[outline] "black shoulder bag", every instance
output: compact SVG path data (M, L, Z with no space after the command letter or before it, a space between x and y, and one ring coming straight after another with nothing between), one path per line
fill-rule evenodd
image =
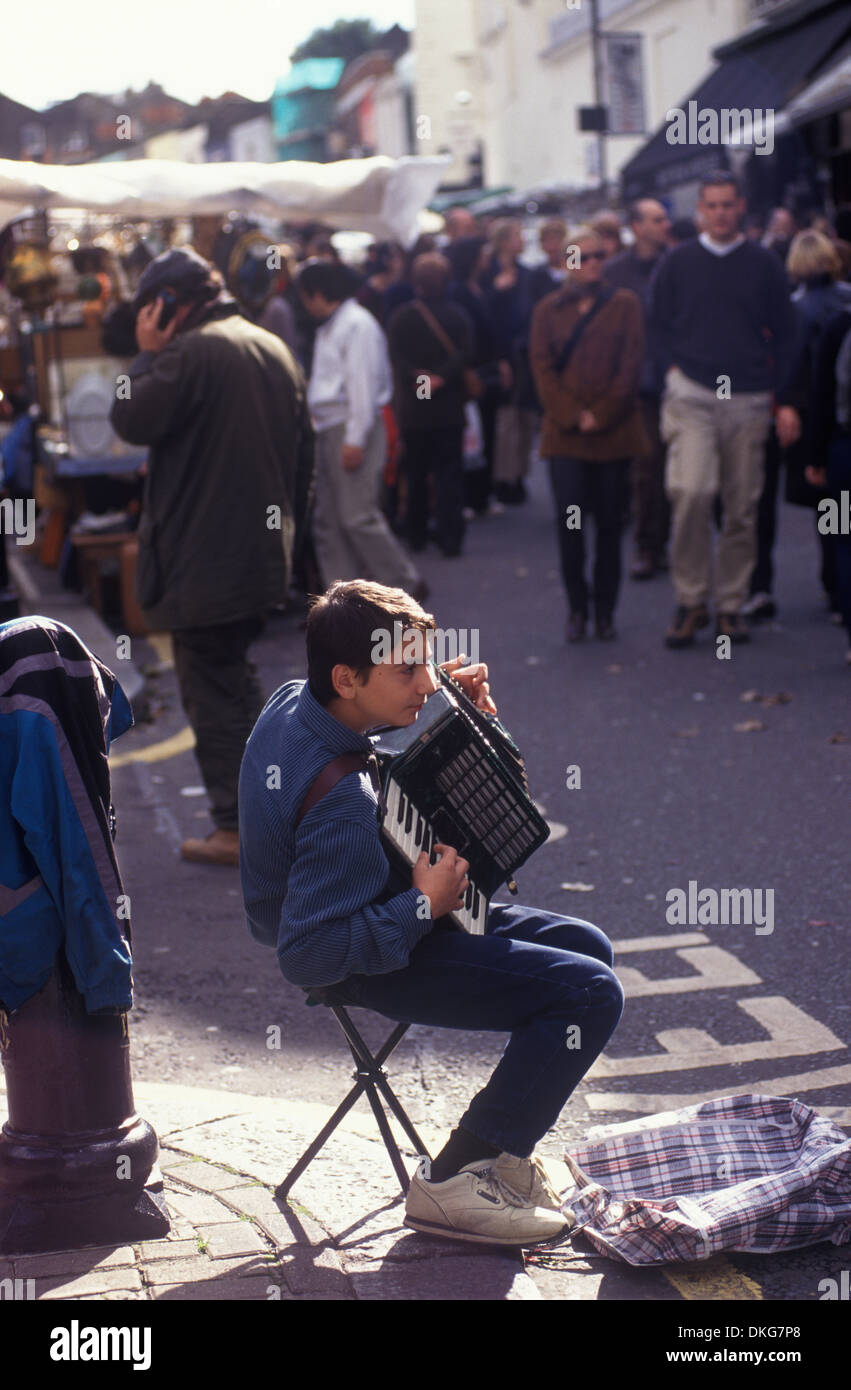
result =
M580 338L592 319L614 295L615 290L607 285L602 285L590 310L580 317L568 339L563 345L554 362L554 369L560 375L566 366Z

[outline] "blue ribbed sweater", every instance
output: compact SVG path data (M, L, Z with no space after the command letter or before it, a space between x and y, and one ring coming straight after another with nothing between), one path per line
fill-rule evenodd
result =
M431 919L417 917L418 893L413 887L379 904L391 870L380 840L376 795L366 771L347 775L307 813L296 831L293 827L299 806L320 768L344 752L373 751L368 737L346 728L316 701L304 680L284 683L267 702L246 745L239 780L239 827L241 880L247 924L254 938L276 948L281 971L290 982L302 986L331 985L355 974L381 974L404 968L414 946L432 927Z

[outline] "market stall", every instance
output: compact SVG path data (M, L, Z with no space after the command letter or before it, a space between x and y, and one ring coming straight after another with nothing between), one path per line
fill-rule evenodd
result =
M189 164L160 160L139 160L63 167L0 159L0 392L27 401L38 420L32 493L41 512L39 555L44 564L57 565L68 555L68 533L72 520L91 507L91 486L98 482L101 507L109 515L111 494L120 517L128 504L120 500L123 482L137 514L145 454L117 438L108 419L117 380L134 354L134 346L104 348L103 321L111 307L130 298L139 275L152 255L181 240L193 240L207 257L217 227L264 227L273 242L282 227L313 221L329 228L410 242L420 229L420 217L446 169L447 158L378 157L324 164L298 162ZM127 527L134 526L134 509L129 507Z

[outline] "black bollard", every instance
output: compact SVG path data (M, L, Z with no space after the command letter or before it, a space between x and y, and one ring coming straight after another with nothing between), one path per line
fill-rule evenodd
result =
M129 907L113 847L115 827L107 758L111 741L132 726L132 712L119 682L69 628L52 618L33 616L0 625L0 790L0 1044L8 1091L9 1117L0 1134L0 1254L11 1254L130 1242L163 1235L170 1229L157 1164L158 1142L152 1127L135 1113L130 1075L127 1012L132 1000Z
M153 1128L134 1111L129 1059L127 1012L87 1013L62 950L47 984L11 1016L0 1009L0 1040L8 1097L9 1117L0 1134L0 1254L70 1249L95 1244L119 1244L160 1237L170 1230L160 1174L155 1167L159 1145Z

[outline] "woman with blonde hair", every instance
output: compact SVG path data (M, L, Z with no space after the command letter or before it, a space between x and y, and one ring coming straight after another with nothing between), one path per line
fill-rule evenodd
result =
M786 261L787 272L792 280L798 284L814 288L831 284L840 279L842 271L841 257L833 241L821 230L810 228L796 234L792 239Z

